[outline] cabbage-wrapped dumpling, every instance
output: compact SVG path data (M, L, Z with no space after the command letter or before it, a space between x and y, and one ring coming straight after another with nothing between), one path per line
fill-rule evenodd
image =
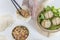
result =
M49 11L45 13L45 17L46 19L54 17L53 16L53 12Z
M41 24L43 26L41 27L48 28L52 25L51 24L50 20L43 20Z

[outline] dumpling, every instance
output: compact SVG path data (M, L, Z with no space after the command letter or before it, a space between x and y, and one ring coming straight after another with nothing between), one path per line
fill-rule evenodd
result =
M21 13L17 13L19 12L17 11L16 15L18 19L22 20L24 22L28 22L31 18L31 14L29 10L26 6L22 6L23 10L21 10L20 9ZM27 10L28 10L28 11L27 12Z
M60 23L60 18L58 17L57 17L53 19L52 20L53 25L59 25Z
M52 25L51 24L50 20L43 20L41 24L44 28L48 28Z
M5 30L7 27L13 23L13 17L9 15L4 15L0 16L0 32Z
M54 17L53 16L53 12L49 11L46 13L45 12L45 17L46 19Z

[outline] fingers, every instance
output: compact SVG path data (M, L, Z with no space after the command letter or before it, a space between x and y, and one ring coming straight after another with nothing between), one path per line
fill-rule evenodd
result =
M23 5L24 5L28 7L29 5L29 0L23 0L22 6Z

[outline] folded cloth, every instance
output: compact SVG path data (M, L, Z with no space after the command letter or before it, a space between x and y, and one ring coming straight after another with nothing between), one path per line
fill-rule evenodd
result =
M27 7L30 9L30 12L31 12L32 18L35 18L38 11L42 9L40 9L40 5L43 8L43 3L46 2L47 0L23 0L23 4L21 4ZM39 9L39 10L38 9ZM38 11L37 11L38 10Z
M35 13L37 8L38 2L37 0L23 0L23 4L21 5L27 6L30 10L32 17L34 17Z

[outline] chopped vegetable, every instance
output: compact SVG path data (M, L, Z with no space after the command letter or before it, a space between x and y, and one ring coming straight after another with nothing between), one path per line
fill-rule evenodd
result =
M44 19L44 15L42 13L41 15L41 19Z
M60 28L60 25L56 26L58 25L53 25L49 28L47 29L50 30L55 30Z
M45 8L46 12L50 10L52 9L50 8L52 7L48 6Z

